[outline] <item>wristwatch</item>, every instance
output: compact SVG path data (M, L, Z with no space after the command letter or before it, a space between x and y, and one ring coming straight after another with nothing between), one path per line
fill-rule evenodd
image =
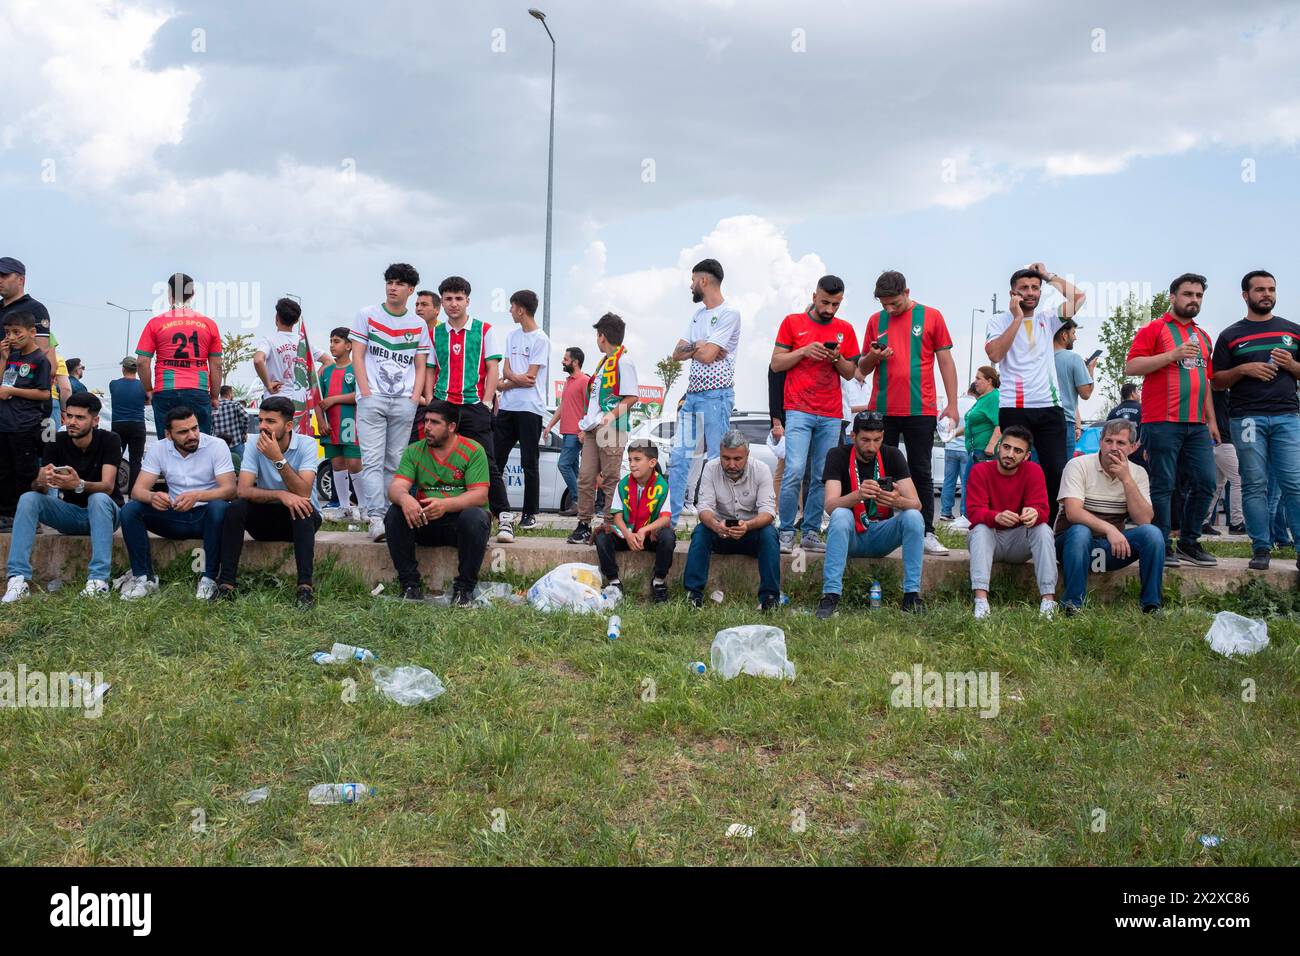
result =
M84 480L80 480L74 489L74 494L80 495L84 493L86 485Z
M286 459L282 458L282 459L271 462L277 471L282 471L287 463Z

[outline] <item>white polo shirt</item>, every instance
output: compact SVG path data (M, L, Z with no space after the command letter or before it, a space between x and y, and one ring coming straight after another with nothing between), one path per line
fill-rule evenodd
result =
M230 449L225 441L210 435L201 434L198 448L192 455L182 456L171 439L160 440L146 452L141 467L141 471L158 475L166 480L170 497L173 502L182 493L208 491L217 487L216 476L235 472ZM204 506L207 502L198 502L195 507Z

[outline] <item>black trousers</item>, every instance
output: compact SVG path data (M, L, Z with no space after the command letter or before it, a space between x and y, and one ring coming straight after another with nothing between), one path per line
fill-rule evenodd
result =
M458 572L453 582L456 588L472 591L476 586L486 550L492 520L487 511L479 507L470 508L451 514L418 528L410 528L400 506L391 505L385 517L386 542L402 588L417 586L421 583L415 546L452 546L458 550Z
M246 530L255 541L291 541L294 546L297 581L299 585L312 584L314 565L314 537L322 522L322 516L315 510L309 518L294 518L287 506L278 502L254 502L240 498L230 503L226 510L222 526L222 546L218 583L235 585Z
M934 495L932 468L932 453L937 421L937 416L886 416L884 443L897 448L901 439L904 445L909 472L921 502L921 511L926 533L933 533Z
M515 445L520 444L520 457L524 481L524 493L523 514L536 515L539 509L539 465L540 453L539 442L542 430L542 419L540 415L524 411L498 411L495 421L495 459L504 468Z
M31 490L39 469L39 459L42 448L41 441L41 429L37 427L29 430L0 433L0 516L12 519L15 515L18 499L25 492Z
M1003 432L1011 425L1021 425L1029 429L1033 436L1033 449L1044 472L1049 504L1049 525L1054 526L1059 506L1057 499L1062 473L1065 466L1066 426L1064 411L1061 407L1046 408L1002 408L999 412L999 426Z
M490 475L489 496L489 507L492 514L497 515L501 512L510 510L499 461L495 454L495 439L492 413L486 405L480 403L473 406L461 406L461 415L458 433L462 436L475 441L482 445L488 458Z
M601 571L605 578L611 581L619 579L620 573L615 553L629 551L630 547L622 537L606 529L596 536L595 542ZM653 547L655 555L653 575L658 579L666 579L672 564L676 540L670 528L658 531L653 541L647 543L647 550Z
M110 430L121 438L124 454L129 451L129 478L128 489L126 497L129 499L130 490L134 485L140 471L146 440L146 427L143 421L139 422L125 421L121 422L113 421Z

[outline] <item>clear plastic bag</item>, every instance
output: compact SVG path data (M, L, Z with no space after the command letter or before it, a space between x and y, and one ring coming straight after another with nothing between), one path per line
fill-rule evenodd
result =
M437 676L427 669L414 666L405 666L394 668L381 666L374 669L373 678L377 690L390 699L404 706L411 706L432 700L444 693L446 689Z
M1223 655L1251 655L1267 647L1269 642L1266 623L1227 611L1221 611L1215 615L1214 620L1205 638L1213 650Z
M796 672L794 663L787 658L784 632L779 628L768 625L744 625L717 632L710 651L711 668L725 679L731 679L742 673L754 676L794 679Z
M490 606L493 601L501 601L508 604L523 604L523 598L516 594L510 584L503 582L480 582L476 587L473 593L473 599L476 605L485 606Z
M601 589L601 575L598 567L581 563L567 563L555 567L535 583L528 591L528 600L536 609L544 611L565 610L581 612L605 612L613 608L620 599L619 590L612 588Z

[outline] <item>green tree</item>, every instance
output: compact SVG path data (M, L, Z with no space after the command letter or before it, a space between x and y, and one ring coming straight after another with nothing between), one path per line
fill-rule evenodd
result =
M1139 328L1169 310L1169 297L1167 292L1161 291L1148 303L1139 303L1136 297L1132 295L1111 314L1102 324L1099 334L1103 354L1098 366L1102 394L1107 408L1119 404L1121 387L1127 382L1139 380L1123 373L1130 347Z
M670 355L659 361L656 366L656 370L663 383L665 391L664 398L666 407L669 394L674 384L680 376L682 371L682 363Z
M223 336L222 347L222 379L223 383L229 382L232 375L243 363L251 360L256 350L253 341L253 333L239 334L227 333Z

